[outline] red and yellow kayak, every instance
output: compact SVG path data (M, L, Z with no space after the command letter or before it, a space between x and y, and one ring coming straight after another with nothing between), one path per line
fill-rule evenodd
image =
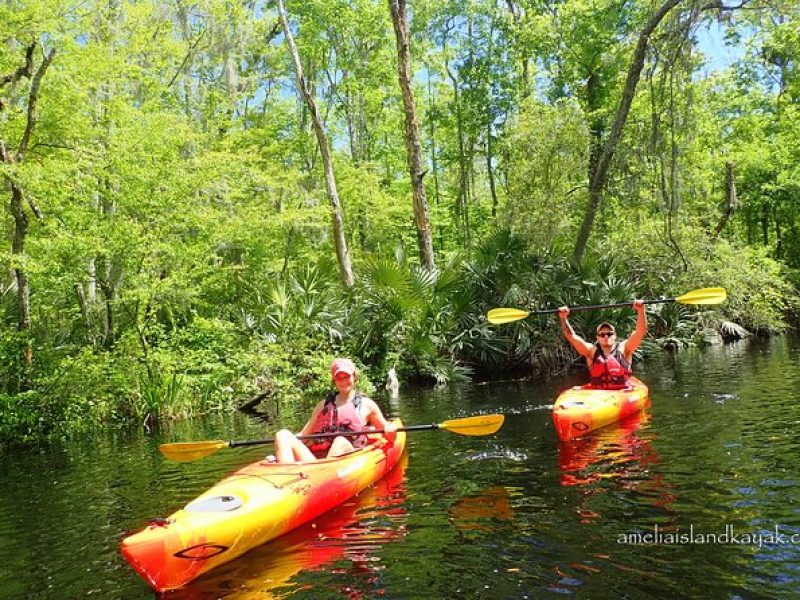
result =
M646 385L636 378L631 377L627 388L619 390L598 389L588 385L573 387L561 393L553 406L553 420L557 434L562 441L570 440L620 420L650 405L649 391Z
M180 587L202 574L294 529L354 496L390 472L403 454L406 435L399 431L392 443L381 436L362 449L344 456L304 463L284 464L261 461L249 465L233 473L162 522L154 523L123 540L121 550L125 558L153 589L160 592ZM396 419L399 428L403 424Z
M405 452L394 468L384 477L357 495L290 532L250 551L244 555L201 576L182 587L159 595L161 600L207 600L225 597L240 600L263 600L290 596L292 590L302 589L305 583L294 579L300 573L325 571L334 563L339 563L336 570L364 574L366 565L371 572L381 563L383 547L407 535L405 476L408 456ZM372 590L373 595L383 595L378 583ZM231 582L236 582L233 594Z

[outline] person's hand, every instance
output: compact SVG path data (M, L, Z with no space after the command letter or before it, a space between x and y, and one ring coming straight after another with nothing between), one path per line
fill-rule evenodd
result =
M644 307L645 307L644 301L640 299L635 299L633 303L633 307L636 312L641 313L644 311Z
M559 318L563 320L567 318L570 314L570 310L568 306L562 306L558 308L558 312Z
M397 427L396 423L392 422L388 422L384 430L384 437L390 442L394 442L396 438L397 434Z

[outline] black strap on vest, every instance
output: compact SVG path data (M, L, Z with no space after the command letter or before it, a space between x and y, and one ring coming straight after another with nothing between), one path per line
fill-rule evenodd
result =
M322 412L323 415L327 415L330 408L332 407L333 413L329 428L331 433L332 432L338 431L338 410L336 404L336 397L339 392L331 392L327 397L326 395L324 406ZM360 392L357 391L353 399L353 404L357 411L359 410L362 403L363 398Z
M630 370L631 364L619 350L619 344L615 344L611 352L607 355L603 352L599 343L595 343L595 351L592 362L595 363L599 355L606 359L606 356L612 356L619 362L621 366L627 370Z
M605 370L604 376L596 378L592 376L592 383L600 385L605 383L620 384L625 383L624 378L616 377L612 377L609 372L606 358L611 355L627 373L631 371L631 364L619 350L619 344L615 344L610 353L607 355L603 352L599 343L595 343L595 352L592 361L593 366L597 362L598 356L602 356Z
M321 414L327 414L330 407L332 406L334 411L336 411L336 397L338 394L338 392L334 391L325 397L324 406ZM362 403L363 397L361 393L357 391L353 399L353 403L357 410L359 409Z
M336 433L340 432L344 434L353 430L348 428L340 429L338 417L338 410L336 406L336 400L337 392L331 392L325 399L322 414L327 415L331 406L333 410L329 424L323 427L321 433ZM355 447L360 447L367 444L367 437L362 434L355 436L347 436L352 442ZM353 399L353 404L358 412L362 403L363 397L360 392L357 391ZM331 446L332 440L320 440L315 444L323 449ZM312 451L317 452L312 445Z

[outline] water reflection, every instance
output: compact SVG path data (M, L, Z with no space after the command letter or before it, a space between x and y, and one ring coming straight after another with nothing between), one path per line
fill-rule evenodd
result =
M431 423L479 413L503 412L510 416L495 436L471 437L445 432L422 432L408 437L408 479L386 479L325 517L211 572L171 598L380 598L534 598L567 595L589 598L713 597L718 598L795 598L800 585L800 544L628 544L617 541L622 534L660 532L719 534L729 526L740 532L800 534L800 465L799 342L793 338L690 350L652 359L636 368L654 396L649 412L569 444L559 444L546 405L574 381L562 378L406 391L395 400L377 399L386 412L403 416L407 423ZM147 586L119 555L119 541L124 531L140 527L149 518L170 513L232 471L270 452L262 446L221 452L200 461L179 464L163 460L157 443L182 440L263 438L279 427L301 427L311 405L288 406L269 427L235 413L166 424L162 430L146 435L137 431L100 436L51 449L0 450L0 565L1 600L81 598L153 598Z
M673 511L671 504L677 499L670 486L661 473L653 472L653 467L662 461L652 444L653 435L648 428L650 410L644 410L616 424L600 429L587 436L559 444L558 455L559 482L561 486L580 488L581 500L577 511L583 523L591 523L601 516L594 507L593 497L613 490L633 492L641 497L647 497L650 505Z
M374 587L378 572L386 568L381 563L380 551L385 544L406 535L405 478L408 456L404 454L397 466L389 474L361 493L333 510L271 542L252 550L243 556L210 572L178 590L161 594L161 600L207 600L222 598L241 600L283 597L304 586L303 581L295 581L298 575L326 571L333 574L344 575L352 581L346 594L350 599L363 597L352 582L361 582L370 595L382 592Z
M497 531L503 523L507 523L512 520L513 514L508 489L504 486L491 486L474 495L465 496L455 502L450 508L448 512L451 521L458 530L466 532L490 532Z

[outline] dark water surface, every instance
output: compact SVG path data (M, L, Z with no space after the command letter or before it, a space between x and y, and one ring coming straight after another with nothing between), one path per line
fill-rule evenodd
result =
M407 424L436 422L483 412L505 412L507 424L493 437L469 438L445 431L409 433L406 465L368 491L323 518L216 570L168 598L530 598L553 597L613 598L686 597L749 598L800 597L800 429L798 340L780 339L668 354L639 368L636 373L651 387L652 407L640 416L567 445L557 441L547 407L572 380L494 383L405 392L395 401L377 397L387 414L402 416ZM263 437L281 424L302 425L287 415L282 423L266 426L239 415L176 425L152 435L140 433L93 439L44 452L14 452L0 455L0 598L153 598L153 594L119 555L118 544L125 531L141 528L150 517L168 515L229 472L268 453L267 447L221 451L201 461L177 465L163 460L156 446L165 441Z

